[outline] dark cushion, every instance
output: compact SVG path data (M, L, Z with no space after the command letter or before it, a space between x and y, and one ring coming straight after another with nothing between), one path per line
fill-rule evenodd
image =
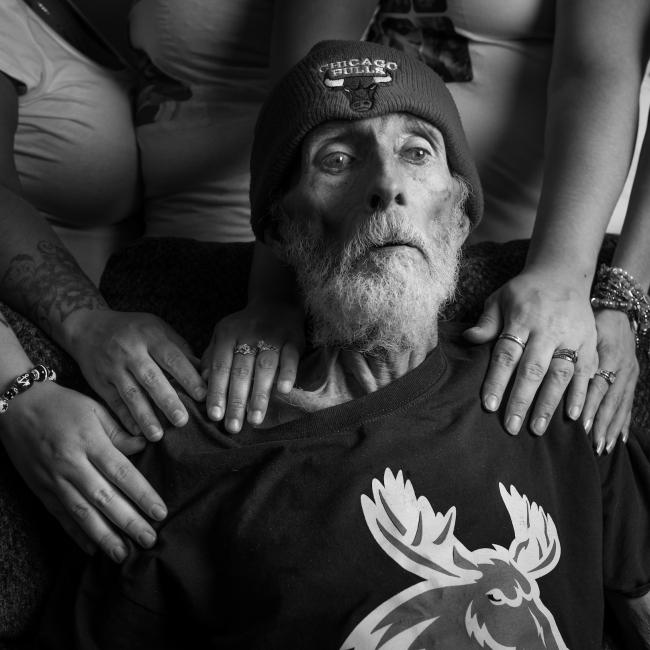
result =
M102 279L101 288L110 305L118 310L151 312L163 318L190 342L196 352L201 352L208 343L214 323L220 318L245 306L249 269L253 249L252 244L219 244L198 242L193 240L160 238L139 240L111 258ZM40 610L53 576L51 541L55 525L22 483L4 455L0 454L0 644L21 637ZM447 308L444 318L472 323L481 312L485 298L523 267L528 241L514 241L506 244L484 243L468 248L464 258L456 301ZM33 361L47 363L56 369L62 384L78 389L87 388L74 362L47 338L43 332L4 306L0 305ZM640 354L641 373L633 414L636 431L645 439L650 438L650 364L646 354ZM601 252L601 260L609 261L616 240L608 236Z

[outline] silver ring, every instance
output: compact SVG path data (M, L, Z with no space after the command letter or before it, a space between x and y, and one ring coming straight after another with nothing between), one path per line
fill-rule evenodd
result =
M600 368L596 371L594 376L599 376L603 378L610 386L613 385L616 379L617 373L613 371L610 371Z
M270 351L277 352L279 349L279 347L271 344L266 343L264 340L259 340L256 346L258 351L261 352L266 351Z
M255 355L257 352L257 348L253 347L246 343L238 345L236 345L233 350L234 354L249 355Z
M577 351L572 349L564 348L560 348L555 350L552 356L553 359L561 359L569 361L575 365L577 363L578 359Z
M503 339L512 341L519 345L524 351L526 347L526 342L522 339L514 334L508 333L503 333L499 335L498 339Z

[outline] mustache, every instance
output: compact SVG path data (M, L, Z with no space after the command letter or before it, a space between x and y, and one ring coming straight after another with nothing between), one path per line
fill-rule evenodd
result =
M363 220L352 239L344 245L341 251L341 257L346 263L351 265L365 257L371 250L392 245L404 245L417 249L423 256L426 262L430 263L429 245L420 232L395 213L390 211L376 211L368 218Z

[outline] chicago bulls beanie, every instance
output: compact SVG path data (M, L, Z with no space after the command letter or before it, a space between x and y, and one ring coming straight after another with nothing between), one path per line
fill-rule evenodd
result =
M449 168L467 181L470 191L466 209L473 227L482 217L483 199L478 173L469 150L454 101L441 78L426 65L398 50L374 43L357 41L323 41L315 46L303 59L292 68L271 92L261 109L256 125L251 160L251 178L250 191L252 228L257 238L263 240L269 208L273 200L277 200L304 138L315 127L332 120L359 120L397 112L410 113L427 121L439 129L444 138Z

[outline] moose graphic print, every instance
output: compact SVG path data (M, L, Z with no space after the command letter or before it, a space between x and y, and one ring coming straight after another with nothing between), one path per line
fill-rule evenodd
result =
M452 507L444 514L435 511L425 497L416 497L413 486L400 471L395 475L386 468L383 480L373 479L372 498L362 494L361 501L366 522L376 542L398 564L423 580L397 594L368 614L356 627L343 644L340 650L416 650L441 647L454 649L487 648L494 650L535 649L567 649L553 616L542 601L537 579L552 571L559 561L561 550L555 524L542 508L512 487L508 490L499 482L500 495L511 519L514 537L508 549L500 546L468 550L455 535L456 508Z

